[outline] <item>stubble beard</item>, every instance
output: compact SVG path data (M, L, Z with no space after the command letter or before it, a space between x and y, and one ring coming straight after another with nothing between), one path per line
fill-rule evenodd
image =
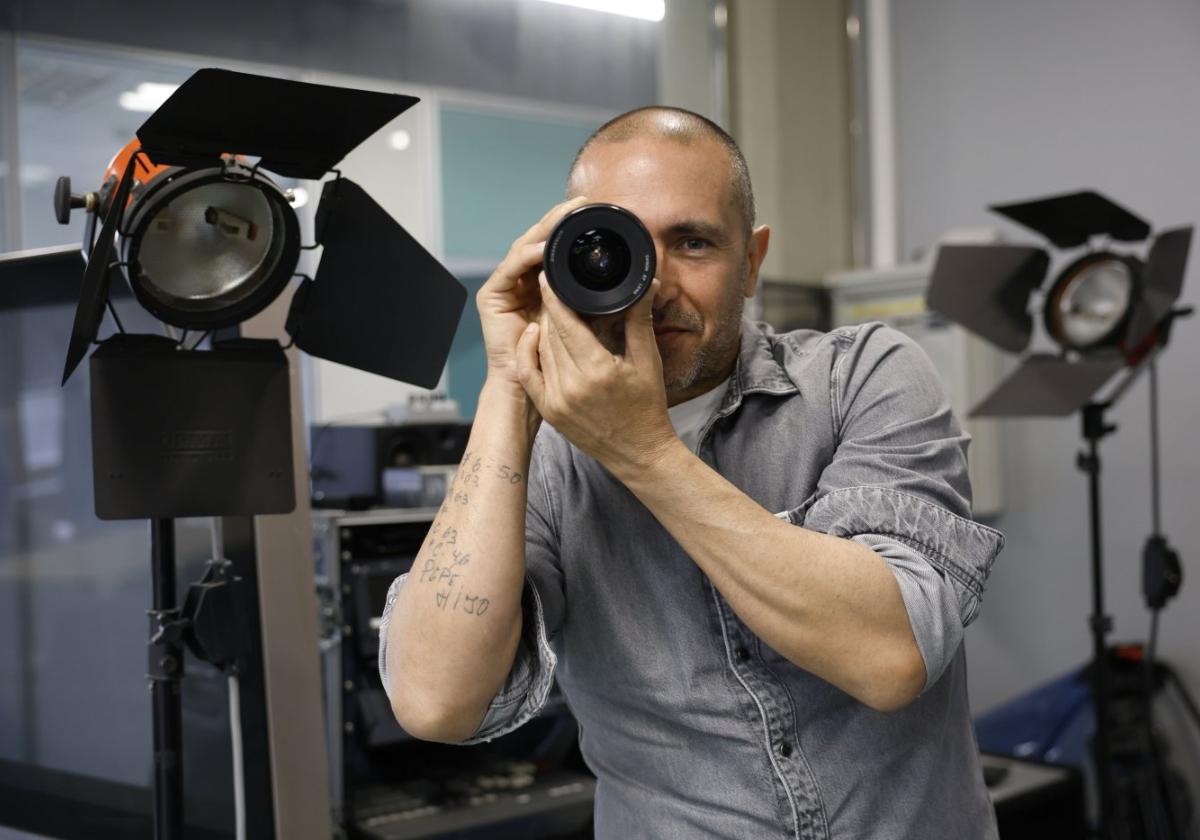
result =
M735 359L740 345L741 323L745 300L738 289L735 294L727 300L716 320L712 336L708 341L702 343L689 355L684 355L680 349L671 355L676 358L663 359L664 385L669 401L674 402L671 398L703 385L704 392L714 387L729 374L730 360Z
M728 375L729 362L735 358L740 345L741 323L744 307L744 297L739 284L735 284L719 312L711 338L686 356L682 350L670 351L663 359L664 386L669 402L674 403L673 396L682 394L699 385L715 386ZM698 314L686 312L673 302L654 312L654 322L682 326L697 335L703 330L704 322ZM604 319L593 322L592 328L601 344L612 354L624 354L624 332L619 325L621 316L612 320Z

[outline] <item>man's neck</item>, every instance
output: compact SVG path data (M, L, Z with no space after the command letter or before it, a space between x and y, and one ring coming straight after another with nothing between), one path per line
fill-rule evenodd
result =
M667 392L667 399L668 409L704 394L718 386L729 378L736 366L737 357L736 353L730 363L723 368L723 372L704 379L681 391Z

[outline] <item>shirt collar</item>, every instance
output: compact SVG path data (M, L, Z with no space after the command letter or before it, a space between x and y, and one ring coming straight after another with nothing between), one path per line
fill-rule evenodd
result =
M767 323L743 320L741 326L741 342L735 371L716 416L723 417L739 409L744 394L759 393L780 396L798 393L799 389L789 376L777 357L776 349L778 342L773 330Z

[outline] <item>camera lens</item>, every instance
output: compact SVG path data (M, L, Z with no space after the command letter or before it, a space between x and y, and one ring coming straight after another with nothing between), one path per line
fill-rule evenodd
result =
M562 301L581 314L598 315L620 312L635 303L649 289L656 267L654 243L644 225L629 211L615 205L598 204L577 208L561 220L548 239L544 257L547 280Z
M568 263L572 276L587 288L597 291L609 291L622 281L628 273L631 261L630 249L613 231L605 229L593 229L585 232L573 241L568 258Z

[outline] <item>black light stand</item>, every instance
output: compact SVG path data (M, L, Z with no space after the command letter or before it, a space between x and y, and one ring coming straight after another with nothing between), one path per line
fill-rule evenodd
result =
M1157 339L1141 363L1129 371L1104 402L1088 402L1081 410L1082 434L1088 448L1077 455L1077 466L1087 474L1089 494L1089 520L1092 584L1092 610L1089 625L1093 640L1093 660L1090 670L1092 695L1095 714L1094 756L1100 805L1099 837L1103 840L1116 840L1127 836L1126 827L1119 828L1114 817L1115 791L1112 735L1111 678L1106 637L1112 629L1112 617L1105 612L1101 511L1099 442L1117 429L1116 425L1106 422L1105 414L1121 397L1146 367L1153 369L1154 358L1166 345L1174 318L1192 315L1191 307L1172 311L1160 326ZM1170 552L1159 532L1157 490L1154 486L1155 530L1147 545L1143 575L1148 599L1150 590L1162 592L1163 583L1149 581L1153 574L1170 576L1171 565L1162 561L1162 553L1154 547ZM1165 819L1170 827L1174 822L1169 795L1163 782L1164 772L1152 741L1149 745L1152 769L1156 779L1154 798L1161 796L1161 812L1154 819ZM1157 434L1155 429L1152 452L1154 476L1157 480ZM1178 561L1175 557L1175 591L1178 587ZM1160 608L1165 601L1163 596L1155 608ZM1173 827L1169 836L1173 840L1175 836ZM1157 803L1149 804L1152 813ZM1122 811L1122 819L1129 815Z
M1111 822L1112 786L1109 735L1108 694L1108 672L1106 636L1112 626L1112 618L1105 613L1104 585L1102 555L1099 440L1116 430L1116 426L1105 423L1104 413L1113 403L1088 403L1082 410L1082 433L1089 449L1077 455L1077 466L1087 474L1089 493L1089 520L1092 582L1092 614L1089 621L1093 642L1092 692L1096 724L1094 747L1100 805L1100 836L1105 839Z
M174 519L151 519L153 608L150 612L149 668L148 675L152 688L154 747L154 837L158 840L175 840L181 836L183 811L181 689L184 659L180 629L180 612L176 605L175 546Z
M230 563L222 558L221 541L214 530L213 555L202 578L190 585L183 607L176 604L175 519L159 518L151 521L153 608L149 613L150 627L148 675L152 688L154 747L154 840L178 840L182 835L184 805L181 683L184 676L184 643L199 660L209 663L228 674L237 675L239 657L246 651L240 617L230 585L237 582ZM235 781L242 775L235 766Z

